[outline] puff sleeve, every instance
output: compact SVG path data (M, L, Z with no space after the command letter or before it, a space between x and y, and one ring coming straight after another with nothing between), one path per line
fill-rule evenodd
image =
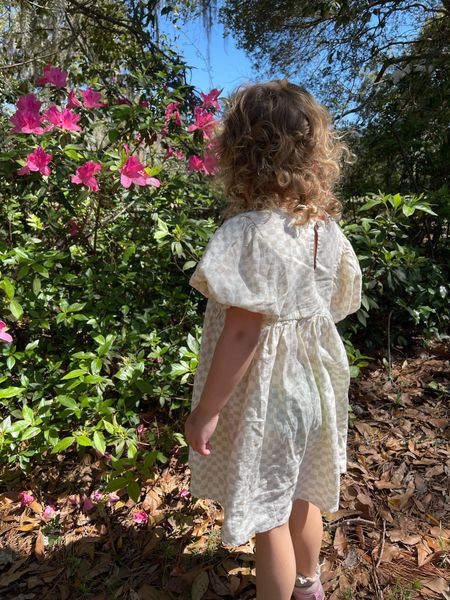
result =
M206 297L214 300L226 308L233 306L271 316L279 316L282 299L286 285L286 275L283 263L267 243L261 233L251 219L239 215L228 220L213 234L197 267L190 279L189 283Z
M341 251L334 274L330 306L330 311L334 321L336 323L342 320L348 315L357 311L361 305L362 277L361 269L356 255L351 244L342 231L340 229L341 245Z

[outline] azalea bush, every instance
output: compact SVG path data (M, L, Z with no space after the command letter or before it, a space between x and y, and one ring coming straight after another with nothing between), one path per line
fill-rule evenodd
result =
M47 65L33 87L14 100L5 97L1 115L3 135L0 148L0 227L1 289L0 462L24 468L62 453L94 451L111 468L110 491L125 487L135 499L139 494L139 477L148 476L157 461L166 462L168 449L186 450L184 439L173 425L178 410L189 403L190 387L185 385L186 375L195 372L200 326L197 295L188 287L188 277L213 229L214 204L205 178L214 173L214 155L210 139L216 123L219 90L197 95L185 82L178 65L167 65L166 72L148 72L145 68L113 75L105 86L94 73L88 82L53 65Z

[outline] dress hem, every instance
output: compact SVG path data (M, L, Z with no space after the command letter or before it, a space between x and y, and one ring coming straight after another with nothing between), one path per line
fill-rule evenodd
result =
M318 507L321 513L326 512L331 513L336 512L339 508L339 501L329 508L320 505L306 494L303 494L292 498L290 507L287 515L266 526L257 530L253 530L246 536L236 539L243 541L236 541L226 541L226 535L224 540L222 536L220 536L222 544L235 547L243 545L253 538L256 533L263 533L286 523L289 519L291 512L293 502L298 499L301 499L311 503ZM206 498L220 504L223 510L224 509L224 505L218 498L211 495L203 494L205 493L199 495L193 492L191 486L191 495L196 498Z

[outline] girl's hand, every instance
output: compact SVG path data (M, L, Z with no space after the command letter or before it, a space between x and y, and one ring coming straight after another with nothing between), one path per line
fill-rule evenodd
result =
M208 415L202 412L196 407L190 414L186 420L185 425L185 439L192 449L202 455L207 455L211 454L212 448L209 441L217 426L219 415L219 413L212 415Z

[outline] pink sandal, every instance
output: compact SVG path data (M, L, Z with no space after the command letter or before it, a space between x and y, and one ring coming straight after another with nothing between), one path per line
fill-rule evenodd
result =
M291 597L295 600L325 600L325 596L323 588L320 579L318 579L313 583L309 586L305 587L301 587L295 586Z

